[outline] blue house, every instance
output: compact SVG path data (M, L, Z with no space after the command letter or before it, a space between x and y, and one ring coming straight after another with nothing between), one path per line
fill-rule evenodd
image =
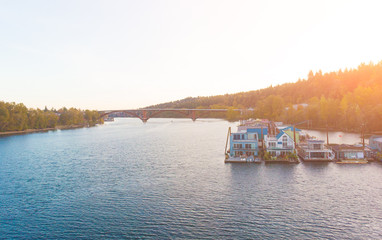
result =
M255 156L253 157L259 156L259 147L262 147L263 139L267 132L267 128L252 128L248 127L230 135L230 157L244 157Z

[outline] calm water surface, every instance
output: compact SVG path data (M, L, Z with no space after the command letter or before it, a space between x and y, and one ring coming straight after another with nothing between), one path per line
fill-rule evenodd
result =
M334 143L339 144L361 144L362 142L361 134L359 133L338 132L335 132L331 131L333 132L328 132L329 142L330 144ZM315 136L318 139L324 140L326 144L327 138L327 133L323 131L309 130L302 130L306 132L311 136ZM368 144L368 140L369 139L365 138L365 144Z
M280 164L224 164L224 150L227 128L236 125L220 120L200 120L193 122L187 119L150 119L146 125L135 119L116 119L115 122L92 128L50 132L0 138L0 238L8 239L19 238L37 239L46 238L74 238L101 239L140 238L166 239L170 238L249 239L382 239L382 164L374 163L365 165L311 164L284 165Z

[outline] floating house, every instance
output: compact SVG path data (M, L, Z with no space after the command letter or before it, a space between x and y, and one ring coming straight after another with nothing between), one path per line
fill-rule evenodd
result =
M295 147L293 138L287 134L287 133L282 130L278 130L278 134L268 134L265 138L265 143L266 151L270 153L271 156L276 157L281 156L285 156L290 153L294 153Z
M330 149L326 147L323 140L309 139L304 142L305 143L300 143L298 149L298 156L304 161L313 161L326 162L330 162L334 160L335 156L334 152Z
M270 156L276 158L282 158L295 151L294 136L290 131L290 128L279 129L272 121L256 119L258 120L251 120L241 121L237 132L231 133L229 137L230 143L230 147L227 155L226 162L247 162L256 161L260 156L262 151L266 151L269 152Z
M276 126L276 124L272 122L269 122L268 127L268 134L264 138L264 148L269 154L273 160L286 160L287 156L295 152L295 137L297 142L299 137L298 132L302 130L297 129L293 129L293 127L284 127L284 128Z
M234 133L232 133L230 139L230 150L231 156L238 157L245 155L248 156L258 156L258 147L259 135L255 132L250 131L250 129L249 129L245 131L241 131Z
M365 148L362 146L351 145L345 144L330 144L329 146L332 151L334 152L335 156L334 160L338 163L366 163L368 162L365 156Z
M259 157L259 150L263 145L263 141L264 137L267 133L267 129L266 126L262 120L255 121L251 120L252 121L241 121L238 127L238 131L230 134L229 138L230 142L230 146L228 154L228 159L226 159L226 162L252 162Z

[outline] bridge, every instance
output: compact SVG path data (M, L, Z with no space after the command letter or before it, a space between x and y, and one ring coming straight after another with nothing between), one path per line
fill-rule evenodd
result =
M144 123L148 121L148 119L152 118L164 112L175 112L180 114L188 118L190 118L194 121L198 118L202 117L209 113L214 112L226 112L230 110L233 111L240 112L242 115L244 111L249 111L245 109L129 109L127 110L109 110L99 111L100 117L100 118L104 118L104 117L114 113L124 113L132 117L135 117L141 119Z

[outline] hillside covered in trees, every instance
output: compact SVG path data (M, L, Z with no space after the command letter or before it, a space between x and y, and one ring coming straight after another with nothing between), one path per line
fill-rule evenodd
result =
M55 128L58 126L65 126L84 125L93 126L98 123L102 123L104 119L99 119L99 113L96 111L89 111L91 110L82 111L78 109L72 108L69 109L63 108L59 110L48 110L46 107L44 110L36 109L29 109L22 103L17 104L13 102L11 103L0 101L0 132L13 131L21 131L29 129L38 129Z
M322 73L321 71L314 73L310 70L307 79L300 79L294 83L288 83L263 89L253 91L222 95L205 97L187 98L181 100L150 106L154 108L246 108L244 109L253 108L254 109L243 117L262 118L267 118L276 121L282 121L288 123L295 123L306 120L312 120L312 127L328 127L332 129L358 131L362 128L369 132L382 130L382 61L376 64L372 63L359 65L356 69L350 69L340 70L336 72ZM227 118L232 120L244 116L237 116L232 112L228 112ZM253 86L246 86L250 88Z

